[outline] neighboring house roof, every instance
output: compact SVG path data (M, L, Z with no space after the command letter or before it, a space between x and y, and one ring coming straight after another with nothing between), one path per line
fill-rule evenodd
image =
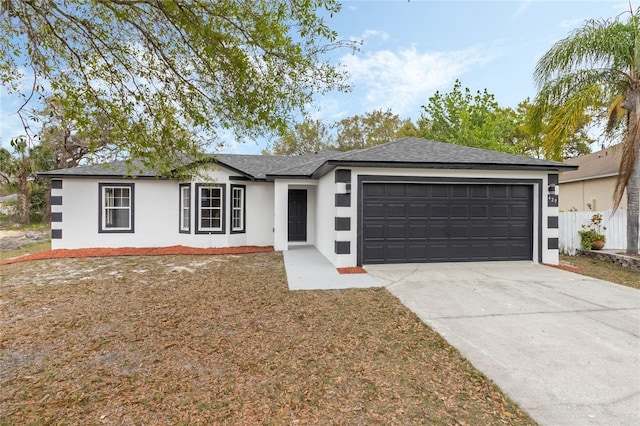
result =
M622 144L618 144L594 153L583 155L566 160L565 164L580 166L578 170L566 171L560 174L559 182L564 183L608 177L617 176L622 156Z
M555 171L574 170L578 167L562 163L450 144L409 137L384 144L364 149L345 152L325 151L295 156L252 155L230 154L210 154L211 160L238 172L242 177L252 180L271 180L275 178L319 178L337 166L402 167L417 168L461 168L508 169L530 169ZM133 174L137 177L146 178L158 176L154 171L141 166L140 162L131 162L132 168L128 169L126 161L119 161L101 165L83 166L70 169L57 170L38 174L44 177L121 177Z

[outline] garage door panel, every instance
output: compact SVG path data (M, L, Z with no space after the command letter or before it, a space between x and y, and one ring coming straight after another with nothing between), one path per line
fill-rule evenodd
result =
M455 219L459 218L468 219L470 216L470 207L472 206L466 205L461 205L455 204L451 206L450 211L450 218Z
M460 198L469 198L469 187L466 185L452 185L451 188L451 196L453 199Z
M406 232L406 227L405 223L392 223L387 226L385 236L389 240L400 240L404 241L407 237Z
M381 220L385 218L385 206L381 203L374 203L368 202L363 207L363 217L365 221L371 219L381 219Z
M441 222L427 221L428 231L428 237L432 239L447 238L448 232L448 228L446 222Z
M426 239L428 236L428 227L424 221L421 223L409 223L408 228L409 238L413 240L418 239Z
M489 185L490 194L490 198L493 199L507 199L509 196L509 190L507 186L503 185L491 185L490 187Z
M407 218L407 204L391 203L386 206L385 211L385 218Z
M485 220L489 218L489 207L485 205L474 205L470 207L470 218L473 219L485 219Z
M419 184L410 184L408 185L407 186L407 196L411 198L424 198L428 196L428 189L427 185Z
M526 186L513 186L511 190L511 198L514 199L521 199L527 201L530 199L530 188Z
M437 199L441 198L448 199L449 197L449 186L445 185L431 185L430 187L429 185L430 198Z
M364 183L362 190L362 260L363 264L380 263L466 261L501 260L532 260L533 204L532 187L527 185L475 184Z
M378 224L374 223L368 223L364 225L362 230L365 240L384 240L384 232L385 226L381 223Z
M429 213L429 218L434 219L447 219L449 216L449 205L435 204L433 205L432 205Z
M508 219L510 216L510 210L508 205L492 205L488 208L490 208L490 217L495 220Z

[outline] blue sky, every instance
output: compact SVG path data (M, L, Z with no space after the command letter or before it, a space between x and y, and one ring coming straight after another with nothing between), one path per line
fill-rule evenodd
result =
M587 20L613 17L629 9L629 1L561 1L557 0L501 1L472 1L390 0L386 1L344 0L342 11L327 21L331 28L337 31L342 39L362 40L363 44L357 53L346 50L332 52L331 61L342 65L350 73L353 90L349 93L330 93L318 97L311 109L315 117L331 122L375 109L390 109L404 118L417 119L421 113L421 107L435 91L449 92L457 78L473 91L485 89L494 94L500 105L514 107L527 97L533 98L536 92L532 77L536 61L558 40L564 37ZM9 96L0 88L0 145L7 146L10 139L21 134L21 124L14 113L20 104L18 98ZM226 152L245 153L259 153L266 142L239 144L228 138ZM632 0L632 7L637 8L640 0Z

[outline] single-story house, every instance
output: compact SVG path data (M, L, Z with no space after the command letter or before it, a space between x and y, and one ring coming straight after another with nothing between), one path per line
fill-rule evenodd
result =
M152 170L145 170L129 178L122 162L114 162L108 166L92 165L41 173L52 181L52 248L189 246L193 247L272 246L277 250L286 250L293 245L314 245L336 268L385 263L492 261L526 260L558 264L558 173L578 167L561 163L413 138L404 138L374 147L347 152L320 152L297 156L280 156L217 154L210 161L190 165L194 172L188 180L159 176Z
M622 145L618 144L599 151L566 160L565 164L579 166L579 169L565 171L560 174L559 181L560 189L563 195L559 206L561 211L605 211L613 208L613 195L622 155ZM620 204L621 209L626 208L626 202ZM622 199L626 201L626 190Z

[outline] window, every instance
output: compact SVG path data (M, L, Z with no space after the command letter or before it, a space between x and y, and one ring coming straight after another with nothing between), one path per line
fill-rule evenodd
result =
M236 233L240 233L245 232L245 186L233 185L231 187L231 232Z
M191 217L191 205L190 201L191 195L191 188L190 184L179 184L180 192L180 207L179 215L180 221L179 228L179 232L184 233L190 233Z
M197 211L198 215L197 222L197 233L224 233L224 185L197 184L197 204L198 208Z
M99 202L100 206L99 227L99 232L134 232L134 210L133 206L134 190L134 184L99 184Z

